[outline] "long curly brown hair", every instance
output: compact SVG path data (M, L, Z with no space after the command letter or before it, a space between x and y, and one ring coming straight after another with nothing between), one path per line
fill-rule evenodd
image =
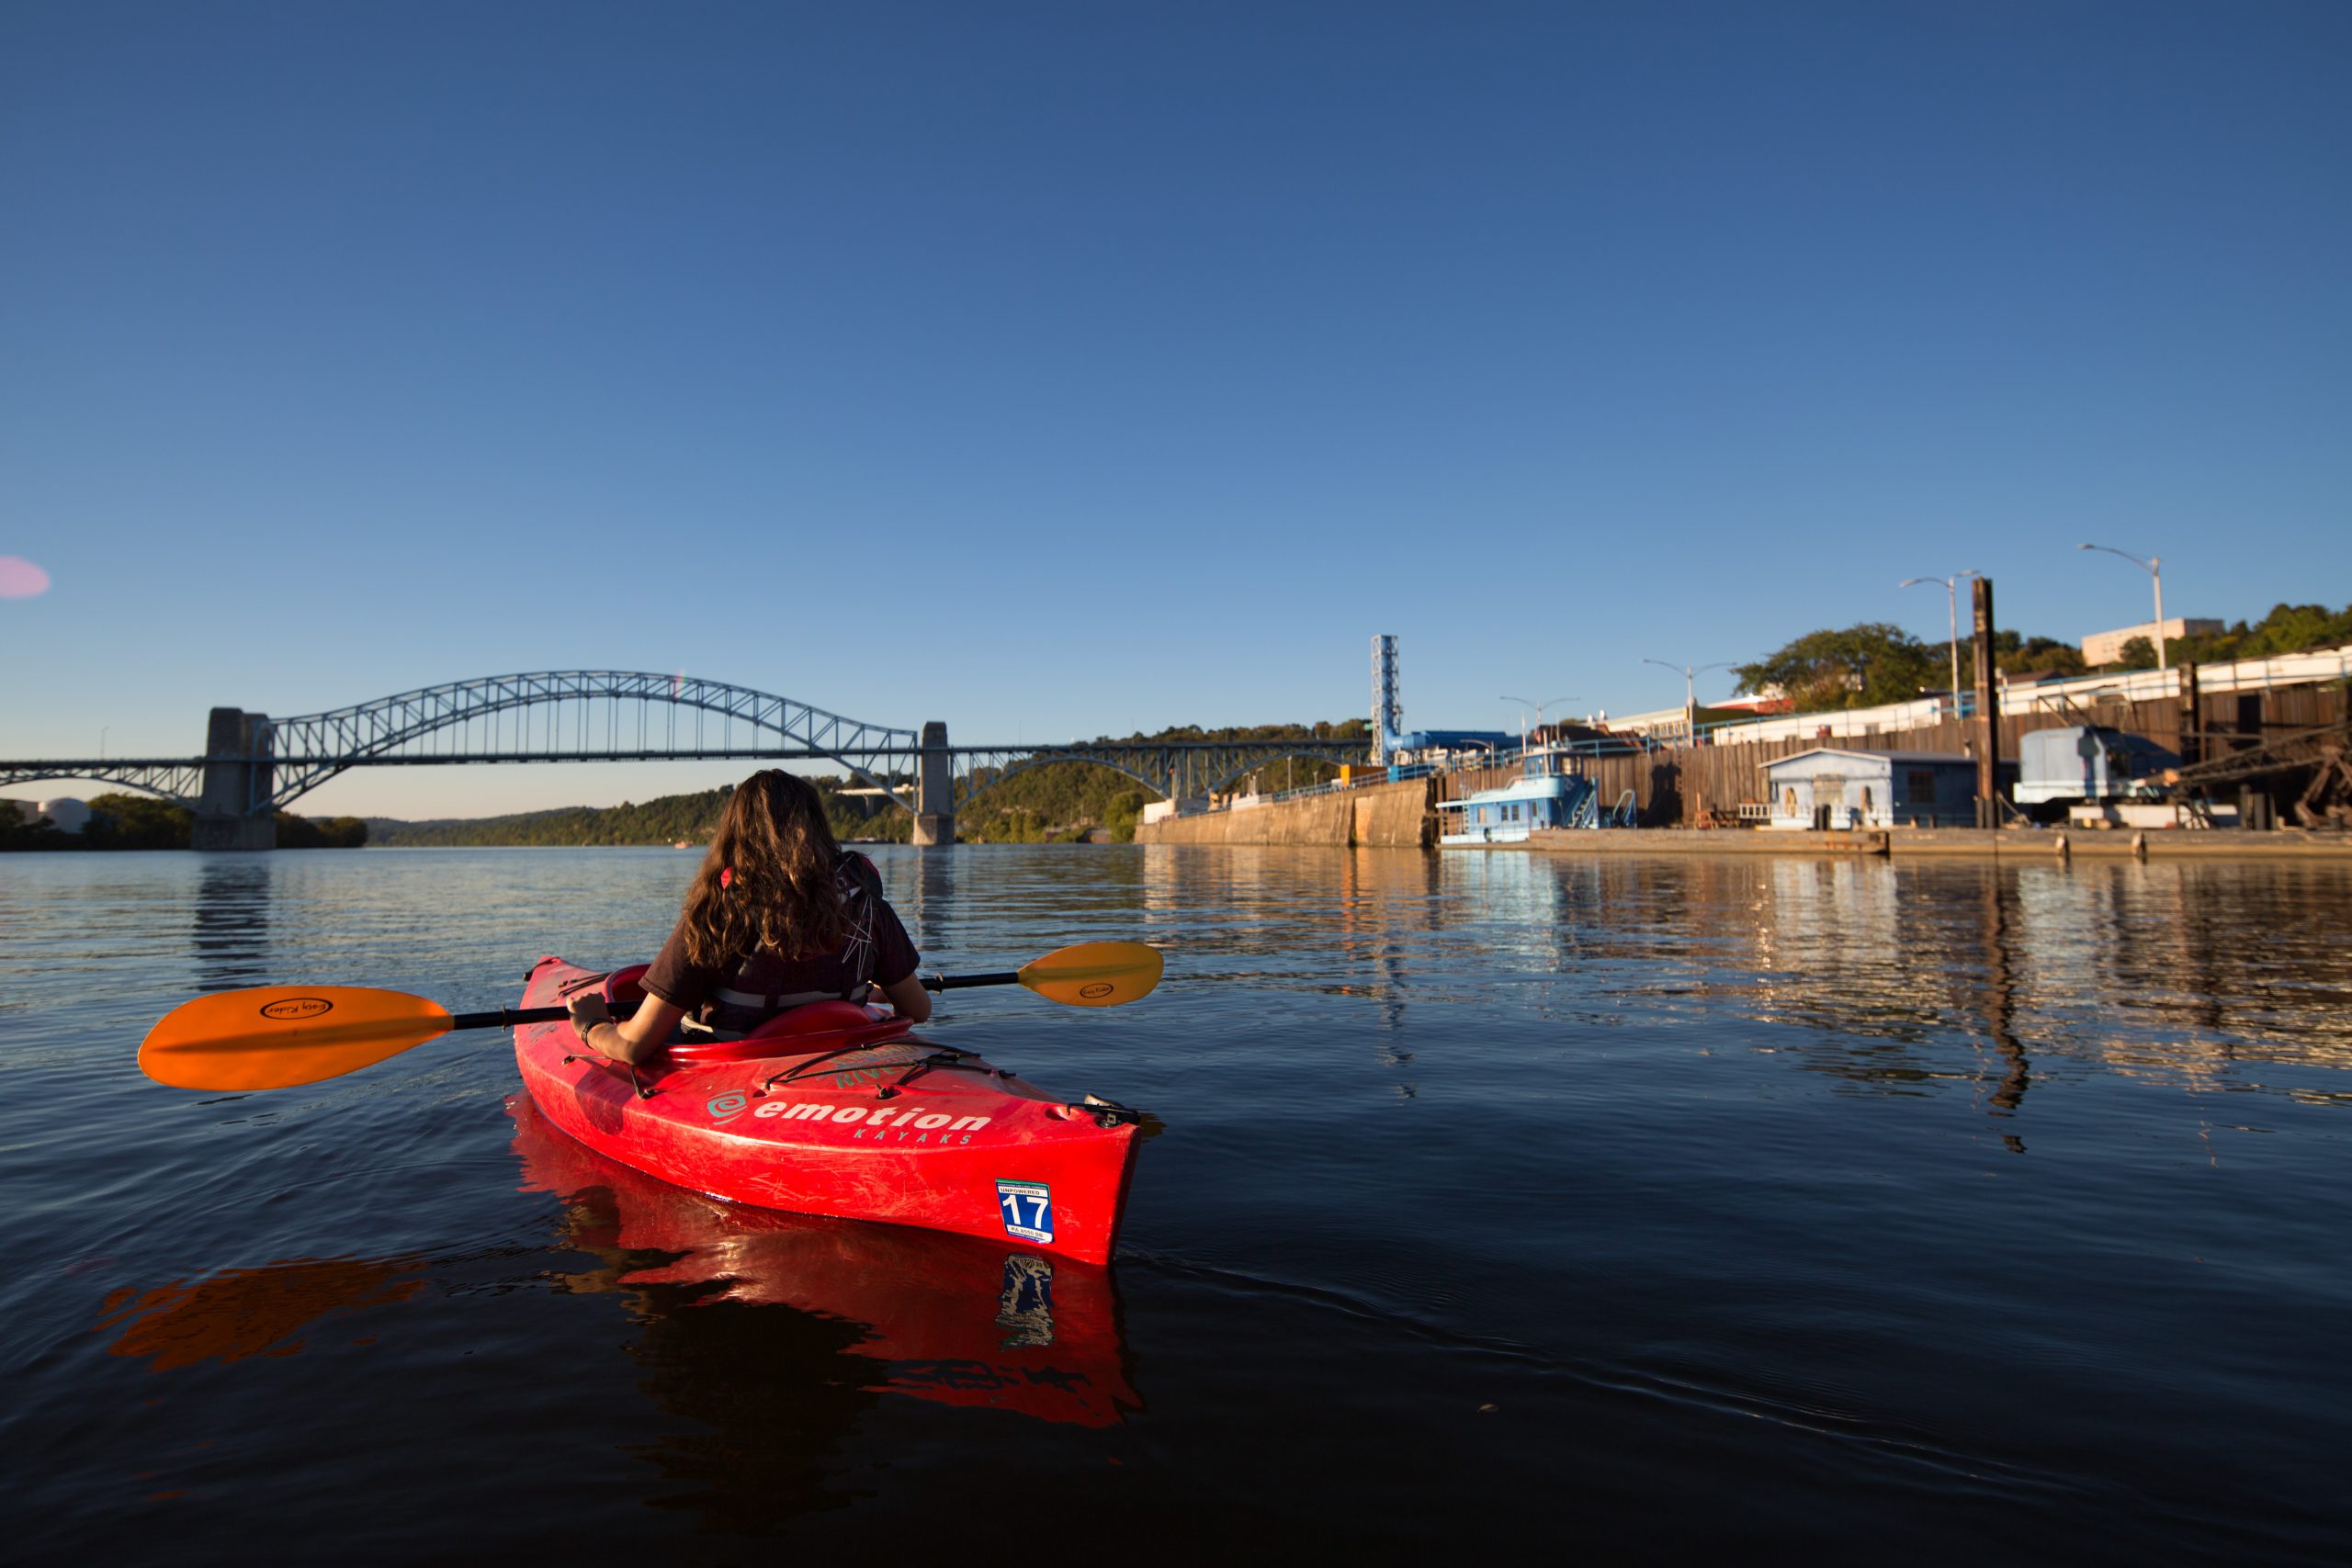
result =
M735 790L724 811L708 852L684 898L683 912L687 959L697 966L716 966L747 958L760 946L771 947L788 959L820 956L839 948L850 934L850 919L835 878L841 854L817 790L803 779L780 769L757 772Z

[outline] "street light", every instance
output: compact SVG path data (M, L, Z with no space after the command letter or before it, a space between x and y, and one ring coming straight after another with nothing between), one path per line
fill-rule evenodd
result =
M1959 580L1982 577L1981 571L1970 570L1945 578L1919 577L1905 580L1897 586L1902 587L1940 582L1948 589L1948 611L1950 619L1951 683L1952 700L1956 710L1960 695L1960 677L1957 652L1956 587Z
M2086 543L2077 547L2082 550L2096 550L2117 555L2141 567L2151 574L2154 586L2154 637L2158 670L2167 668L2161 593L2160 558L2153 557L2144 559L2113 547Z
M1525 708L1532 707L1536 713L1538 728L1542 728L1544 710L1549 706L1570 699L1565 696L1549 699L1542 703L1532 703L1524 698L1504 695L1497 700L1521 704L1522 708L1521 716L1521 750L1525 750L1527 743L1527 728L1525 719Z
M1676 664L1645 657L1639 660L1682 672L1686 677L1686 734L1692 744L1696 745L1694 680L1696 671L1732 668L1735 661L1723 661L1695 666Z

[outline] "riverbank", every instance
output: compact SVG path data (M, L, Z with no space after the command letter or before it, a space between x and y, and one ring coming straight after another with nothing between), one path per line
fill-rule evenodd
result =
M2352 865L2352 836L2290 829L2254 832L2226 829L2133 831L2032 829L1966 829L1821 831L1761 829L1536 829L1525 842L1462 847L1571 855L1653 854L1657 853L1731 856L1785 854L1847 855L1894 858L1972 858L2051 861L2060 858L2320 861Z
M1134 841L1139 844L1427 848L1434 844L1435 780L1424 778L1319 792L1233 809L1136 823Z

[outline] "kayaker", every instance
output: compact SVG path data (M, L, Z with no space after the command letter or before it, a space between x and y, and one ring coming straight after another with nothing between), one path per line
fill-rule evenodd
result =
M688 1015L712 1029L743 1033L792 1007L826 999L884 999L910 1023L930 1018L931 998L916 977L918 953L883 892L872 862L837 845L816 788L797 775L772 768L754 774L732 794L702 865L685 895L681 919L641 980L647 998L628 1020L614 1021L603 995L591 989L569 999L572 1025L588 1046L613 1059L637 1065L655 1055Z

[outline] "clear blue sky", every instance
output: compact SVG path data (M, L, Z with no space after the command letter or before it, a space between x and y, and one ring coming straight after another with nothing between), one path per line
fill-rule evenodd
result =
M2352 601L2352 6L2223 4L598 6L19 4L0 12L0 553L35 560L54 585L0 604L0 755L196 751L213 703L294 715L480 673L578 667L687 671L976 742L1363 713L1371 634L1401 634L1408 725L1514 725L1501 692L1623 711L1679 702L1680 678L1638 660L1747 660L1815 627L1885 618L1940 638L1943 595L1897 580L1975 567L1994 574L2004 624L2067 637L2145 617L2147 578L2079 539L2163 556L2172 613L2256 617L2278 599ZM302 806L423 817L645 796L739 771L645 767L363 772Z

